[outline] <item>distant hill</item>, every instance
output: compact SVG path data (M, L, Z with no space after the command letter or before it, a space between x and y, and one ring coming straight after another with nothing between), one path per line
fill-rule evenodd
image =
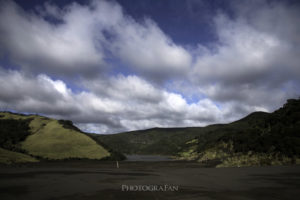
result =
M99 141L95 141L92 137L82 132L73 125L71 121L58 120L36 115L25 115L7 112L0 112L0 163L36 162L40 160L51 160L74 159L109 159L115 156L123 156L111 150L108 146L103 144Z
M256 112L250 114L244 118L228 124L217 124L204 127L174 128L158 128L108 135L88 134L81 131L70 121L64 120L58 120L36 115L25 115L7 112L0 112L0 163L36 162L43 160L86 159L106 159L121 160L125 158L122 153L126 154L163 155L170 155L181 160L195 160L211 166L223 167L232 166L272 165L291 164L299 164L300 159L300 99L290 99L283 107L272 113Z
M290 99L282 108L272 113L258 112L254 112L242 119L228 124L222 124L212 125L205 127L181 128L159 128L108 135L93 135L95 137L119 151L129 154L145 154L172 155L179 159L186 160L194 160L216 166L237 166L270 165L299 163L300 151L300 99Z
M200 134L205 134L216 129L220 126L218 125L205 128L156 128L135 131L116 134L103 135L97 134L92 134L95 138L100 140L107 144L116 150L126 154L165 155L176 155L182 149L182 145L187 141L192 139Z

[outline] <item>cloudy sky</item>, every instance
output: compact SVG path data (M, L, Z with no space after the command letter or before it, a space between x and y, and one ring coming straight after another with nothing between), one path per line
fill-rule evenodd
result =
M266 111L271 112L278 108L289 98L296 98L300 96L300 6L299 1L257 0L242 1L234 0L229 1L215 0L173 0L155 1L151 0L87 1L58 0L46 1L18 1L0 0L0 110L5 110L26 113L36 113L60 119L70 119L83 130L98 133L111 133L155 127L171 127L204 126L209 124L230 122L255 111Z

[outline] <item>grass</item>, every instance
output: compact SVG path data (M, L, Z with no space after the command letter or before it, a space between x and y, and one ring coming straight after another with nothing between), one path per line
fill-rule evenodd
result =
M3 122L1 127L4 131L6 136L12 136L5 139L3 143L2 147L11 146L15 146L18 148L10 148L7 150L16 150L20 153L27 153L30 155L46 159L54 160L65 159L102 159L110 156L110 152L90 137L82 132L78 129L73 129L69 128L72 124L69 123L69 127L68 127L56 120L36 115L24 115L5 112L0 112L0 120ZM17 127L25 127L29 134L23 134L21 130ZM11 134L11 130L16 133Z
M237 154L233 156L228 157L220 164L215 167L236 167L255 166L274 165L280 165L297 164L293 159L293 158L285 156L286 155L277 154L271 155L273 154L261 153L258 153L254 154Z
M198 162L207 163L214 161L216 167L238 167L255 166L276 165L280 165L299 164L299 158L296 156L291 157L281 153L282 152L277 152L265 153L249 151L247 152L235 152L236 150L234 146L232 140L228 143L224 142L220 142L211 147L200 152L195 151L195 146L190 147L185 151L179 153L179 158L186 160L198 160Z
M37 128L37 123L33 125L34 128L39 130L35 134L29 135L23 143L22 141L22 148L26 150L30 154L41 157L49 159L61 159L78 158L97 159L101 159L110 155L108 151L99 145L93 140L87 136L77 131L68 129L64 129L61 124L59 124L57 120L49 120L46 124L41 127Z
M85 134L76 129L70 121L59 121L39 116L15 116L9 113L0 114L0 118L6 119L10 118L17 119L25 119L29 117L34 117L29 125L32 134L26 138L21 147L33 155L51 159L81 158L98 159L113 155L113 151L129 154L170 155L187 160L197 160L201 162L214 161L219 167L226 166L271 165L294 163L298 163L300 156L300 99L287 100L288 102L283 107L272 113L256 112L251 114L240 120L227 124L219 124L202 127L178 128L155 128L110 135ZM108 145L111 149L105 147L102 143Z
M35 158L30 156L22 153L10 151L2 148L0 148L0 163L3 164L23 163L28 162L38 162L40 161Z
M217 146L217 147L212 148L208 149L203 152L202 152L199 154L198 154L200 158L198 161L201 162L205 162L211 160L222 160L222 159L230 156L230 152L229 154L226 150L221 149L223 148L218 148L218 146L224 146L222 145L224 144L220 144L218 145Z
M198 151L197 153L197 148L198 140L196 139L194 139L185 143L188 145L192 145L188 147L190 148L185 149L185 150L178 153L178 156L175 156L176 159L181 160L196 160L199 156Z

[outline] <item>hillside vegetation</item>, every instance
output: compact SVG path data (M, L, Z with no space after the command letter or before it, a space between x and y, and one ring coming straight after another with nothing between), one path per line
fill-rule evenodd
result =
M71 121L63 120L56 120L36 115L24 115L7 112L0 112L0 163L37 162L38 160L83 159L106 159L121 160L125 158L122 153L129 154L158 155L170 155L180 160L192 160L204 163L209 166L223 167L232 166L249 166L295 164L299 164L300 159L300 99L290 99L283 107L272 113L258 112L254 112L242 119L228 124L219 124L202 127L178 128L159 128L108 135L89 134L81 132Z
M153 128L151 129L134 131L116 134L101 135L99 134L92 134L94 138L102 141L110 146L114 149L123 153L127 154L160 155L176 155L182 148L184 143L199 135L208 133L217 130L224 125L212 125L205 127L172 128Z
M211 165L220 167L231 166L273 165L299 163L300 151L300 99L290 99L283 107L273 113L257 112L253 113L242 119L232 123L212 125L205 127L183 128L156 128L110 135L95 135L95 137L121 152L129 154L145 154L172 155L181 160L195 160Z
M7 150L2 148L0 148L0 163L10 164L15 163L35 162L36 162L40 161L39 160L31 156L27 155L23 153L16 152Z
M280 109L270 114L264 113L253 113L241 120L227 125L226 133L219 133L217 138L210 140L207 135L204 135L196 137L193 144L187 142L184 151L180 152L178 156L188 158L192 156L202 162L209 162L214 161L218 167L235 166L271 165L292 164L299 164L300 152L300 100L291 99Z
M0 145L1 149L0 153L0 162L5 163L29 161L31 157L35 161L38 159L56 160L61 159L103 159L111 156L110 152L90 137L82 132L70 123L66 125L65 121L60 121L36 115L23 115L6 112L0 112ZM15 159L4 158L3 153L6 155L10 155Z

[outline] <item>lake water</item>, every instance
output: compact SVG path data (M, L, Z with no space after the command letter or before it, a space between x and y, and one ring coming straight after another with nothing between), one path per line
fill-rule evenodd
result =
M126 161L144 161L148 162L159 161L171 161L175 160L169 157L171 156L157 155L126 155L127 158Z

